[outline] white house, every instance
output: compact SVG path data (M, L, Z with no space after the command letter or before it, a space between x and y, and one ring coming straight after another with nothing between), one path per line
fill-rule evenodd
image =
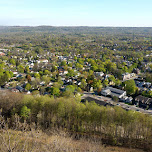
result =
M48 60L46 59L41 59L37 62L40 63L48 63Z
M122 79L125 80L130 79L131 76L130 73L125 73L123 74L122 75Z
M94 72L95 76L100 76L101 77L105 74L102 72L95 72L95 74Z
M134 73L125 73L121 75L123 76L122 77L123 81L126 80L130 79L136 76L136 74Z
M110 87L109 87L105 88L105 89L101 91L101 94L105 96L110 95L111 96L115 96L119 98L123 98L121 97L126 96L126 91L125 91L118 89Z

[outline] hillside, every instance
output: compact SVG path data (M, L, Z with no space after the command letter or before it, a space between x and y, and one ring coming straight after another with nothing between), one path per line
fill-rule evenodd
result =
M88 139L82 138L78 140L76 140L72 137L71 137L66 133L62 131L54 132L50 132L49 135L39 130L35 131L35 130L30 131L32 132L24 132L18 131L8 130L0 134L3 135L3 140L1 137L0 139L0 151L3 152L9 151L12 152L20 152L22 151L27 152L31 151L38 152L65 152L144 152L140 149L126 148L115 146L110 146L103 144L102 143L102 142L91 139L92 138Z
M35 139L35 144L40 146L39 142L43 144L46 139L46 141L52 140L52 132L56 134L57 130L57 136L61 133L58 131L66 132L66 141L71 140L72 142L72 149L78 141L77 147L79 145L78 149L83 147L79 146L84 142L80 141L84 138L86 143L88 139L88 146L84 148L92 148L91 143L94 142L98 145L94 147L95 148L99 146L105 148L101 145L106 145L126 147L131 147L145 150L150 151L152 147L151 142L152 140L151 135L152 125L151 116L140 113L133 111L126 111L119 107L106 107L97 105L95 102L85 103L81 103L78 97L74 98L51 98L48 96L37 96L9 93L3 94L5 93L1 94L0 106L2 109L0 119L0 135L1 145L8 149L11 142L14 146L17 144L13 143L17 140L20 142L21 146L27 144L26 141L29 140L27 147L31 147L30 144L32 144L31 137ZM61 134L61 140L59 137L60 142L64 138L64 134ZM18 139L23 139L23 143ZM67 146L71 146L70 142ZM46 137L44 141L42 138ZM94 151L100 151L99 149ZM12 142L8 141L12 140Z
M150 27L96 27L82 26L68 27L60 26L62 27L56 26L21 26L0 26L0 33L22 33L20 32L27 33L48 33L73 34L93 34L102 35L100 34L107 35L132 35L134 32L134 34L147 35L152 35L152 28Z

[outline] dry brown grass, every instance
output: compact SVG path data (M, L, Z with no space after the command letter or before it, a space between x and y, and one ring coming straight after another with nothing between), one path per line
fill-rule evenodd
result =
M84 139L76 140L75 140L66 133L62 131L54 132L49 133L49 135L39 130L33 130L29 132L25 132L10 130L0 130L0 135L1 133L0 140L0 152L144 152L141 150L137 149L133 149L117 147L106 146L101 144L101 142L93 141Z

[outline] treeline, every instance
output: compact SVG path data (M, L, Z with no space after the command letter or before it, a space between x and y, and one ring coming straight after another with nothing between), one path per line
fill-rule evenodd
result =
M65 27L47 26L39 26L35 27L23 26L0 26L0 33L10 33L17 32L15 33L21 32L25 33L30 32L32 33L37 32L42 32L49 33L47 32L58 33L68 33L81 34L79 33L88 34L88 33L95 34L110 34L111 36L111 33L114 34L118 33L120 36L122 33L128 35L137 34L150 35L152 32L152 28L150 27L89 27L85 26L85 27L80 26L76 27Z
M35 125L43 130L47 129L56 128L77 133L93 134L97 135L102 138L107 138L115 144L121 143L123 146L124 139L128 142L140 140L140 144L146 143L149 147L152 140L152 117L138 112L132 111L126 111L119 107L107 107L99 106L94 102L86 103L84 104L80 102L80 99L76 98L59 98L55 99L47 96L33 96L29 95L13 94L9 92L3 92L0 96L1 96L0 103L0 107L2 110L2 114L5 118L9 118L9 127L12 128L17 114L21 117L21 122L26 122L30 124L35 123ZM134 146L139 146L136 141Z

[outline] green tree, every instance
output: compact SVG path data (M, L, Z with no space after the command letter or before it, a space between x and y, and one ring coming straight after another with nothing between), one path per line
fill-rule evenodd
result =
M60 95L60 91L59 88L53 87L51 89L51 93L54 97L58 97Z
M53 65L52 68L52 70L50 71L55 72L57 69L57 67Z
M61 66L65 66L67 64L66 61L62 61L61 64Z
M74 85L68 85L65 90L63 94L64 96L68 97L72 97L74 92L76 88Z
M27 109L27 106L24 105L21 109L20 116L24 119L28 118L30 114L30 110L31 111L28 107Z
M121 85L121 81L118 79L115 80L115 85L117 86Z
M106 78L103 82L104 87L108 86L109 82Z
M47 84L50 82L50 77L49 77L45 75L43 76L42 77L42 81L46 82L44 83Z
M84 91L86 88L87 84L85 79L82 79L81 82L80 86Z
M31 86L28 82L25 87L25 89L29 91L31 88Z
M24 73L24 67L21 65L20 65L17 67L17 71L21 73Z
M32 93L32 95L36 96L39 95L39 91L37 90L33 90Z
M30 72L29 67L30 66L26 66L25 69L25 73L29 73Z
M76 73L73 71L75 70L69 69L68 70L67 76L71 77L75 76Z
M44 75L49 75L50 73L50 71L48 70L44 70L44 74L43 72Z
M43 49L40 47L36 47L35 49L35 53L40 54L44 53L43 52Z
M38 73L34 73L34 77L36 78L40 78L40 74Z
M149 65L149 66L152 71L152 64Z
M12 65L16 65L16 63L14 59L10 59L10 61L9 61Z
M83 65L79 64L81 63L76 63L76 68L79 70L83 68Z
M135 94L135 93L137 89L136 85L134 80L127 80L129 81L125 81L123 85L124 85L124 89L126 90L127 94L131 95Z
M11 71L9 71L10 76L12 79L13 75L13 72Z
M4 75L6 78L6 80L8 80L12 77L11 76L9 71L5 71Z
M73 85L68 85L66 88L66 90L69 90L73 93L75 91L76 87Z
M108 76L109 81L113 81L115 83L116 80L114 76L112 74L109 78Z
M74 60L77 60L77 58L78 57L74 56Z
M102 88L102 84L100 79L98 80L94 79L93 86L95 89Z
M71 67L72 67L72 63L69 63L68 66Z
M151 73L146 73L145 75L147 83L148 82L152 82L152 74Z
M119 100L120 99L116 96L114 96L112 97L113 101L118 102Z

